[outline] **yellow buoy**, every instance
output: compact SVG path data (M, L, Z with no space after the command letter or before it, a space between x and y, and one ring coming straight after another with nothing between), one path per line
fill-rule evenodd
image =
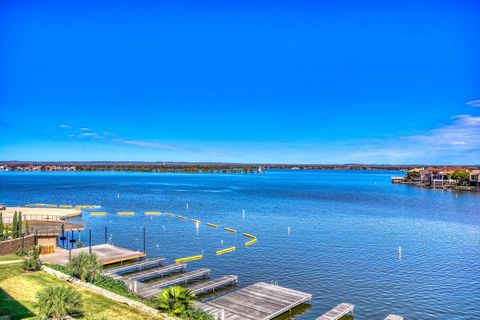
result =
M181 263L190 261L199 260L203 259L203 255L195 255L197 256L193 256L182 258L176 259L175 262L177 263Z
M175 215L171 213L166 213L167 216L173 217Z
M248 246L252 245L257 242L257 239L256 238L252 240L245 243L245 244L243 245Z
M226 232L227 231L231 233L237 233L237 230L225 227L223 228Z
M131 212L125 211L127 212L117 212L118 215L133 215L136 213L134 212L133 212L129 211Z
M106 212L90 212L90 215L105 215L108 213Z
M187 218L183 216L177 216L177 218L182 220L186 220Z
M216 251L216 255L221 255L226 253L231 252L236 250L236 247L230 247L228 248Z
M146 215L161 215L161 212L149 211L143 213Z
M218 225L210 223L206 223L206 225L211 227L214 228L218 228Z
M246 233L243 233L243 236L254 239L256 239L256 236Z

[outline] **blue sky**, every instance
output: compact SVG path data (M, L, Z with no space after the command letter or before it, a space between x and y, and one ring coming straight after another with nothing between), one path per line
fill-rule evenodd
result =
M79 1L2 1L0 5L0 160L37 160L42 161L85 160L197 161L301 163L447 163L478 164L480 151L480 3L472 1L344 1L328 4L312 1L177 1L167 2L141 1Z

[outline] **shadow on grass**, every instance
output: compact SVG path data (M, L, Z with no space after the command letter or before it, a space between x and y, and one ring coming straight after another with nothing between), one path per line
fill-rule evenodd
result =
M14 320L28 318L35 316L26 307L19 302L13 298L3 290L0 287L0 316L10 316L10 319Z

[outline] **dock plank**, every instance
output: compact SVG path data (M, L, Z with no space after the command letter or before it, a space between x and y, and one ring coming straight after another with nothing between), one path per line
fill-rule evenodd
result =
M115 267L109 268L103 270L103 274L108 276L111 275L117 274L118 275L129 272L143 270L153 268L163 264L165 262L165 258L154 258L156 259L152 259L140 261L128 264Z
M165 288L171 286L186 283L189 281L203 277L207 277L210 273L210 269L202 268L197 270L173 276L159 280L148 283L139 283L137 293L144 298L148 298L158 294Z
M214 291L219 288L229 285L237 283L238 279L238 277L234 275L230 275L228 276L224 276L219 278L206 281L202 281L202 282L191 286L187 286L187 289L191 290L193 293L197 295L212 291Z
M346 315L354 311L354 305L349 303L341 303L321 316L316 319L317 320L337 320Z
M102 244L100 245L96 245L91 247L93 253L95 253L102 264L105 265L117 263L125 261L133 260L145 257L145 252L136 251L121 247L116 246L109 244ZM66 265L69 260L69 251L61 248L56 248L54 253L41 256L42 261L53 264ZM71 250L71 255L74 256L82 252L89 253L89 246Z
M272 319L306 302L311 300L311 294L285 288L264 283L258 283L225 295L208 302L201 308L214 316L218 316L219 312L223 309L225 313L225 320L231 320L243 319L254 320L267 320Z
M176 264L165 266L158 267L145 270L137 272L127 275L122 275L114 276L114 278L125 282L140 281L145 281L145 280L163 276L170 273L181 271L185 271L187 267L187 264L182 263L180 264Z

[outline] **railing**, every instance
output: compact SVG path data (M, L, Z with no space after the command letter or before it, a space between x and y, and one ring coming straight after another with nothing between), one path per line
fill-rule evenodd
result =
M32 215L27 214L23 215L22 213L22 221L62 221L65 217L57 215L36 215L30 214ZM11 217L3 217L3 220L2 218L4 224L12 224L13 222L13 216Z

